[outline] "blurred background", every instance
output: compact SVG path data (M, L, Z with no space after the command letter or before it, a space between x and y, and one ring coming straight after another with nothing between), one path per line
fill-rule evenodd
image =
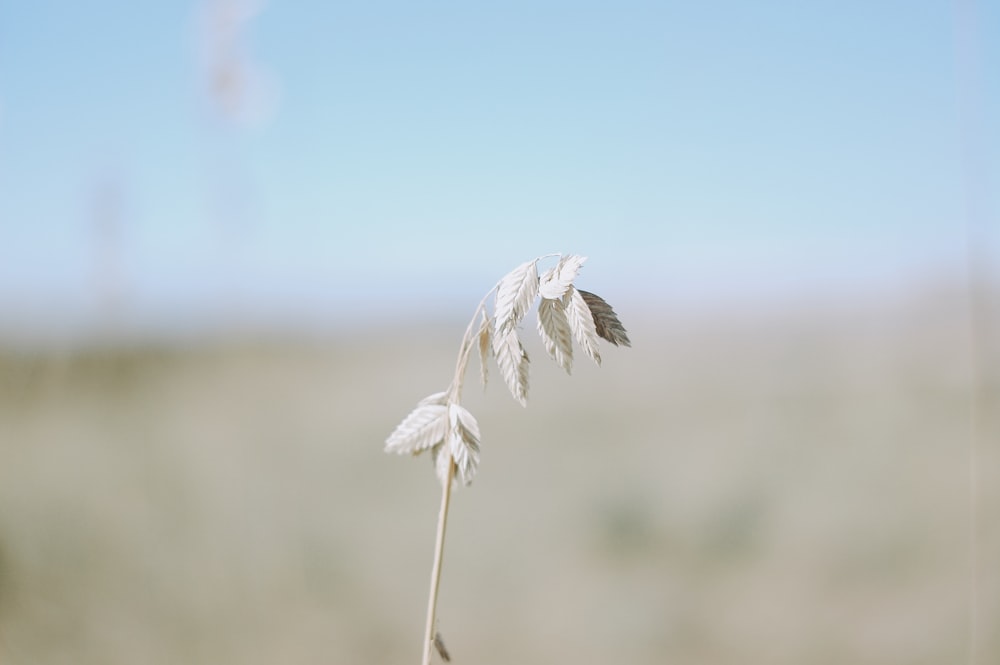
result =
M569 378L549 361L526 321L532 376L529 408L521 409L498 381L465 392L483 431L482 469L473 486L454 495L439 608L440 629L456 663L990 663L1000 658L1000 378L1000 228L1000 6L993 2L685 3L666 2L342 3L217 0L166 3L60 2L0 2L0 664L414 662L419 655L439 495L430 462L384 456L383 440L421 397L446 387L465 325L482 295L516 264L553 251L588 255L577 284L608 299L630 332L633 349L605 348L601 369L579 362Z

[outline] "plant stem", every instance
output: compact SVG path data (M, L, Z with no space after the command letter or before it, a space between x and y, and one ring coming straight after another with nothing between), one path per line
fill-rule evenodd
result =
M431 652L435 634L436 609L443 555L446 526L451 494L451 489L456 468L454 459L451 457L446 480L443 487L437 530L434 561L432 571L424 641L422 665L430 665Z

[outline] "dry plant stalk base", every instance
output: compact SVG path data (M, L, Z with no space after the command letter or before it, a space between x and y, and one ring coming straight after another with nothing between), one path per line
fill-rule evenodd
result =
M534 303L538 299L537 328L547 354L569 374L572 368L574 343L591 359L600 366L599 338L617 345L631 346L627 333L610 305L600 297L575 287L574 282L587 257L551 254L523 263L501 279L480 302L464 334L452 382L447 389L424 398L390 435L385 444L385 452L418 455L429 449L442 489L421 664L429 665L434 648L445 662L451 660L436 626L436 610L442 565L445 534L452 489L457 480L468 486L479 468L480 432L476 418L460 404L466 367L474 350L478 351L483 385L488 381L488 359L492 356L512 396L523 406L527 405L529 359L519 336L519 326ZM556 265L539 275L538 262L558 256ZM490 296L495 294L492 315L486 306Z

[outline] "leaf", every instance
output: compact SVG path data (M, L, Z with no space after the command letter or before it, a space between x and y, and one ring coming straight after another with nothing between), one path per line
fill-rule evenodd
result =
M596 333L602 338L617 346L620 345L632 347L626 331L613 309L604 299L590 292L578 290L590 310L595 324Z
M594 320L590 310L577 288L570 286L563 298L563 302L568 320L575 340L590 358L597 364L601 365L601 358L598 350L599 342Z
M386 440L385 451L400 454L415 454L441 443L448 433L448 410L443 401L445 393L436 393L421 401L418 405L396 428Z
M551 358L570 374L573 360L572 349L572 333L562 301L543 298L538 306L538 331L546 351Z
M515 330L504 336L493 336L493 348L499 369L513 397L523 406L527 406L528 373L529 358Z
M503 337L515 329L521 321L533 302L538 290L537 259L520 265L503 278L498 285L497 289L494 312L495 320L495 332L498 337Z
M582 265L587 257L576 255L567 255L560 258L557 266L545 272L540 279L538 292L543 298L552 299L561 299L575 279Z
M491 320L484 310L482 321L478 335L478 341L481 377L484 389L486 387L488 378L488 360L491 349Z
M478 468L479 456L480 430L477 422L470 412L460 405L452 403L449 408L450 431L448 441L448 448L457 465L458 477L465 486L470 484Z

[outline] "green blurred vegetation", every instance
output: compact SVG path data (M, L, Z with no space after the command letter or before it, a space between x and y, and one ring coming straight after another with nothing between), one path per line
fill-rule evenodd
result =
M448 537L440 609L440 628L456 662L929 664L967 661L971 585L977 585L980 663L1000 658L1000 591L995 414L980 414L976 560L970 550L970 412L968 333L959 300L940 294L900 300L681 316L618 308L635 343L632 350L608 349L602 369L580 363L569 378L534 345L529 408L516 406L499 383L466 392L483 430L482 472L472 487L456 493ZM429 460L388 457L380 451L385 437L418 399L447 385L461 330L423 328L308 341L288 339L0 353L0 662L7 664L414 662L419 650L438 496ZM996 374L990 369L987 401L996 404Z

